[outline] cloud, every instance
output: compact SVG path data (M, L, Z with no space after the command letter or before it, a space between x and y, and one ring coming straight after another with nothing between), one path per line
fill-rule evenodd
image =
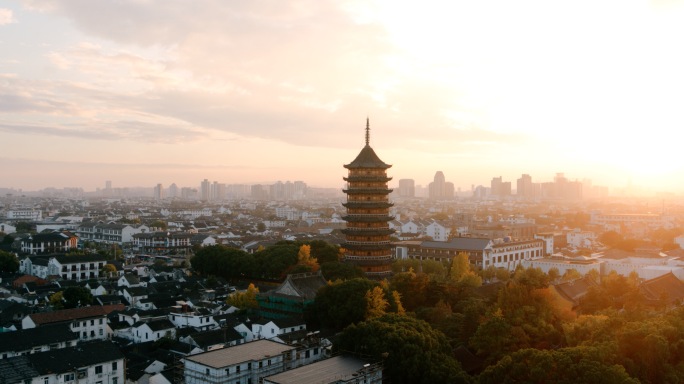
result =
M13 15L13 11L9 9L0 8L0 26L18 22L14 19Z
M381 26L356 21L349 12L333 1L256 2L236 2L208 1L197 3L167 2L161 7L152 2L127 1L94 5L88 1L53 2L31 1L33 7L67 17L85 33L116 44L103 44L88 42L49 52L47 56L64 77L80 77L82 88L70 95L81 109L93 115L100 115L98 101L105 101L125 115L117 119L133 121L137 115L162 116L223 133L281 140L292 144L318 146L345 146L358 141L349 131L362 131L364 115L387 108L375 101L388 91L382 84L394 83L403 75L387 69L386 62L396 53ZM401 108L410 109L425 95L417 95L402 101ZM393 100L386 100L386 105L398 106ZM56 98L62 98L63 91L54 93Z

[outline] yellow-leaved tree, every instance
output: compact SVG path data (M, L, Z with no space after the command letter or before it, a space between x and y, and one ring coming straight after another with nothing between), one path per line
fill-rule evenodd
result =
M449 278L452 282L468 286L477 287L482 285L482 281L481 277L471 270L471 268L468 254L464 252L461 252L453 258L451 267L449 273Z
M297 264L306 266L310 267L312 272L318 271L319 265L317 259L311 256L311 246L306 244L301 245L297 256L298 260Z
M250 283L248 287L245 291L238 291L232 294L226 299L226 303L242 310L251 309L258 309L258 303L256 299L257 294L259 293L259 289Z
M368 290L365 295L366 303L367 303L366 320L380 317L384 315L389 304L385 297L385 291L379 286L375 286L372 290Z

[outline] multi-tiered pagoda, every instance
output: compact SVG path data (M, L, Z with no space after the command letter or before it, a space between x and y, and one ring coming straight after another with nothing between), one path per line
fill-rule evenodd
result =
M353 264L361 268L368 277L380 279L391 276L391 263L392 259L390 241L390 235L395 231L389 228L389 222L394 218L388 213L393 204L389 202L388 196L392 191L387 184L391 179L385 171L392 166L383 162L369 145L369 122L367 118L365 146L358 155L351 163L344 165L348 170L348 176L343 179L348 183L343 191L347 196L347 201L343 205L347 210L347 215L342 218L346 221L346 228L341 231L346 235L346 241L341 245L345 250L345 262Z

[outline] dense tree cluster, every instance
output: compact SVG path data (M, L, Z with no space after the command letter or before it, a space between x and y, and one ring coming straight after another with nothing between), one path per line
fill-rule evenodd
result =
M230 280L263 279L282 279L288 274L315 271L321 268L327 279L337 278L338 273L346 277L359 273L339 266L339 248L322 241L313 241L309 243L300 243L288 241L282 241L272 246L258 250L253 254L237 249L219 245L201 248L190 261L193 269L203 275L215 275Z
M560 297L551 285L581 277L577 271L572 270L562 275L555 269L546 274L538 269L518 269L513 273L500 269L472 270L465 255L456 256L451 263L403 261L395 264L394 275L388 281L367 280L359 270L338 261L342 250L328 244L283 242L251 254L219 246L202 249L192 261L193 268L203 274L225 277L282 279L287 273L316 269L318 265L330 282L320 289L313 304L307 308L306 319L311 328L319 327L337 332L334 347L337 352L352 353L369 360L383 363L385 376L393 383L452 382L509 383L517 382L552 383L674 383L684 381L684 308L673 307L666 296L659 301L647 301L639 288L638 275L623 276L613 273L600 277L595 271L586 275L598 284L589 289L576 308ZM466 372L460 365L456 352L466 350L472 358ZM255 304L245 296L239 296L235 302L245 309Z

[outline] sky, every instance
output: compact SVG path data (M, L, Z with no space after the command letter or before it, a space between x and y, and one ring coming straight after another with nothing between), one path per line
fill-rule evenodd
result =
M366 117L370 119L370 144L382 160L394 166L387 173L395 179L411 178L425 186L439 170L458 188L469 190L472 185L488 185L494 176L513 183L525 172L536 182L550 181L560 171L570 180L592 179L593 184L618 188L636 184L663 191L684 192L684 163L680 154L684 130L684 1L582 0L567 1L489 0L476 1L294 0L118 0L2 0L0 6L0 187L33 190L49 187L103 188L108 179L114 187L168 185L197 187L203 179L230 184L304 180L310 187L342 187L347 165L364 146Z

